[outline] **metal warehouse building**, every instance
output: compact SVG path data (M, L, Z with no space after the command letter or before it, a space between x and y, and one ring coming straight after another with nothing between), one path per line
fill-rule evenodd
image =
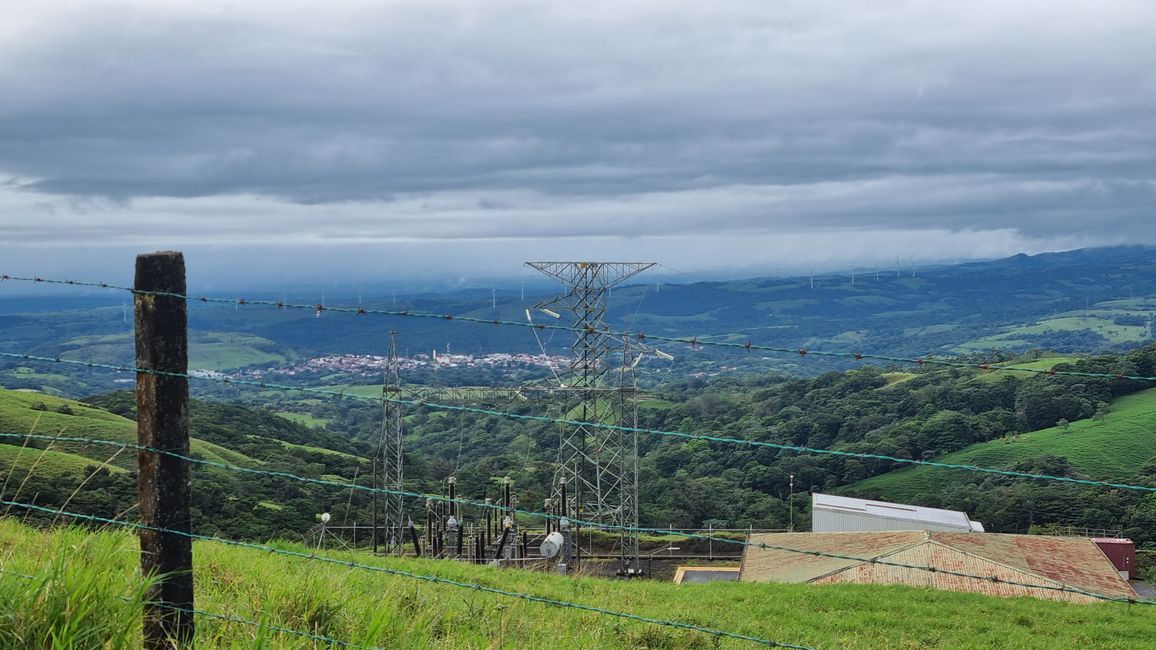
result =
M947 510L814 493L812 497L812 532L924 530L951 532L985 532L981 522L971 521L965 513Z
M1100 600L1092 596L1055 589L1063 586L1109 598L1138 598L1136 593L1103 553L1090 539L1023 535L920 531L752 534L751 543L768 547L748 546L745 551L739 580L746 582L897 584L1000 596L1025 596L1085 603ZM877 560L916 567L930 567L934 570L879 564ZM799 550L841 556L835 557L795 552ZM950 575L946 572L972 576Z

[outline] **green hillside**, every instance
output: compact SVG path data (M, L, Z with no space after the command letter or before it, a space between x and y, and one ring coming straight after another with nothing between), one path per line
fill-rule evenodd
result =
M134 393L120 392L91 398L85 403L33 392L0 390L0 463L0 483L12 476L1 492L5 497L38 495L38 503L59 507L82 483L86 486L71 503L84 513L108 517L131 508L136 501L137 450L97 441L132 445L137 442ZM239 406L192 401L190 405L191 456L202 461L344 482L370 472L361 447L333 432L303 426L272 414ZM368 521L368 497L361 493L354 497L341 487L305 486L288 479L249 474L196 462L192 466L194 524L203 531L253 539L299 536L315 524L316 513L329 509L355 521ZM107 462L111 471L98 479L89 477L93 469Z
M189 367L193 370L224 370L269 363L283 364L296 357L284 347L270 340L251 334L232 332L209 331L191 333L189 343ZM45 346L40 352L63 358L114 364L131 365L134 353L132 332L114 334L82 336Z
M3 476L11 476L9 482L13 490L31 470L39 477L43 477L53 480L69 479L86 474L90 468L99 464L92 459L75 454L44 449L26 448L9 444L0 444L0 468L3 468ZM127 470L111 464L109 470L115 473L122 473Z
M1123 482L1136 480L1145 464L1156 458L1156 389L1150 389L1114 400L1108 418L1100 423L1091 418L1072 422L1066 430L1055 427L976 444L957 452L934 459L938 462L1000 468L1010 468L1019 462L1046 454L1066 458L1075 473L1087 478ZM925 467L911 467L866 479L843 488L844 492L900 501L913 500L942 491L946 485L962 482L974 476L966 472Z
M370 459L340 451L309 445L304 445L278 440L273 441L279 444L286 449L293 449L312 453L329 454L360 462L368 462ZM253 439L262 440L272 440L259 436L252 436Z
M38 393L0 390L0 434L32 434L70 438L84 438L134 444L137 440L136 422L85 403ZM255 467L260 462L239 452L193 437L190 441L191 451L208 460ZM106 445L66 442L54 442L51 449L102 462L112 456L118 448ZM131 451L120 453L112 463L122 468L136 468L136 453ZM0 442L22 444L20 439L0 438ZM43 447L47 441L35 441L32 446Z
M1084 335L1088 341L1100 341L1112 345L1140 344L1151 339L1147 321L1150 312L1131 308L1113 308L1113 302L1095 305L1095 309L1077 311L1038 321L1033 323L1019 324L1009 327L1003 332L984 337L955 346L954 351L960 353L982 352L993 349L1017 348L1023 349L1032 345L1033 341L1050 340L1042 337L1060 337L1073 334ZM1120 324L1125 321L1132 324Z
M814 648L1148 648L1156 634L1156 616L1115 604L1080 605L1026 598L1009 599L894 586L837 585L827 586L720 583L679 586L666 582L601 580L429 560L375 558L368 555L322 551L323 556L661 619L671 620ZM751 648L757 645L739 640L717 640L703 634L403 577L208 542L195 542L196 608L216 614L296 629L366 647L397 648ZM56 647L139 647L140 603L136 538L124 532L87 533L74 528L40 532L9 519L0 521L0 547L5 549L4 573L0 575L0 646L13 649ZM270 630L201 616L197 618L198 648L316 648L322 644ZM275 548L305 553L314 552L299 545L276 543ZM33 575L33 580L17 577L14 573Z
M1058 365L1063 364L1071 364L1077 361L1078 357L1064 356L1053 356L1022 363L1009 364L1005 367L1026 370L1049 370ZM1001 372L988 372L977 377L976 380L992 382L995 381L1000 381L1005 374ZM1023 376L1028 376L1026 372Z

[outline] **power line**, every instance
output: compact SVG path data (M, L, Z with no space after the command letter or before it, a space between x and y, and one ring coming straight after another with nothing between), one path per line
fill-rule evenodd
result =
M1018 478L1046 480L1084 485L1145 492L1156 492L1156 487L1135 485L1115 482L1007 470L971 465L903 458L881 454L854 452L796 445L790 445L758 440L735 438L646 428L508 412L495 409L435 403L421 400L392 399L399 404L417 406L433 410L465 412L511 419L552 424L574 425L675 438L771 449L791 452L885 461L894 463L989 474ZM123 372L132 372L188 378L203 381L306 393L377 402L378 398L322 388L293 386L266 382L214 377L196 376L185 373L171 373L102 363L71 360L16 353L0 352L0 357L65 364Z
M880 361L921 366L931 366L1013 372L1041 375L1156 382L1156 376L1129 375L1121 372L1113 373L1089 372L1026 367L981 362L979 363L937 358L933 355L906 357L860 352L829 351L762 345L751 342L739 343L715 340L701 337L669 336L633 331L616 331L607 329L598 331L597 335L620 338L634 338L642 342L656 341L689 345L693 348L708 346L736 350L768 352L806 357L822 357L861 361ZM134 294L168 297L195 302L225 304L239 306L266 306L280 309L311 310L318 314L329 312L455 321L467 323L581 333L586 330L565 325L480 318L461 315L403 310L370 309L362 307L336 307L323 304L294 304L283 301L214 298L167 292L143 291L107 283L52 279L37 277L0 275L0 281L13 281L101 288L126 291Z
M1114 602L1126 602L1134 604L1156 604L1152 602L1110 597L1067 586L1044 585L1012 581L994 576L984 576L924 565L917 565L791 547L674 530L610 524L515 508L465 499L451 499L446 496L368 487L356 484L304 477L285 472L247 468L226 463L195 458L174 452L127 443L96 439L55 437L37 434L0 434L0 437L41 439L67 443L93 443L141 450L173 457L194 463L236 471L340 488L383 493L446 502L517 513L526 516L555 520L568 519L572 524L608 530L625 531L636 534L669 535L693 539L827 558L861 562L936 573L994 583L1072 593Z
M138 530L147 530L267 552L274 555L281 555L363 570L488 593L559 607L581 610L645 623L697 632L720 638L727 638L755 643L769 647L779 647L797 650L813 650L805 646L779 642L678 621L651 618L604 608L501 589L484 585L378 566L364 564L332 557L283 549L268 545L204 535L132 522L124 522L97 516L77 513L19 502L0 500L0 504L27 510Z

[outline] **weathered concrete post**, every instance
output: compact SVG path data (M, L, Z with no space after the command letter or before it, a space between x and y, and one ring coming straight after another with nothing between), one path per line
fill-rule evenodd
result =
M160 252L137 256L134 289L136 367L149 372L138 372L136 379L138 442L142 447L189 455L188 409L188 370L187 306L186 299L156 293L186 294L184 256L179 252ZM138 453L139 477L139 510L144 527L139 531L142 574L160 578L147 594L143 623L143 646L148 650L160 650L192 645L194 634L194 595L192 565L192 538L179 533L191 533L189 501L190 471L188 463L182 459L141 449ZM178 532L159 532L156 528Z

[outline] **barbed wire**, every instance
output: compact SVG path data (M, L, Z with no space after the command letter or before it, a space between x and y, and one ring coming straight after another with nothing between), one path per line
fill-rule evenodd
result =
M657 430L512 413L491 409L431 403L420 400L390 399L387 401L439 410L452 410L558 424L578 425L637 433L644 433L723 443L761 446L802 453L829 454L978 472L986 472L1021 478L1052 480L1123 489L1156 492L1156 488L1041 474L1034 474L967 465L949 464L879 455L772 443L761 441ZM1000 371L1121 380L1156 381L1156 377L1150 377L1118 373L1100 373L1031 368L982 363L973 363L926 357L912 358L853 352L832 352L759 345L748 342L744 344L705 339L654 335L628 331L616 332L606 329L603 333L615 336L688 344L694 347L707 345L738 349L820 356L864 360L879 360L888 362ZM3 276L0 280L16 280L125 290L131 293L168 297L192 301L245 305L263 305L286 309L315 309L319 315L323 310L359 314L378 314L401 317L433 318L491 325L508 325L574 332L585 332L582 328L514 321L507 321L399 310L381 310L288 304L284 302L233 300L192 296L167 292L144 292L108 284L34 278ZM1155 602L1124 598L1113 598L1065 586L1058 587L1003 580L995 576L986 577L948 571L931 567L893 563L876 559L861 558L748 542L746 545L831 558L925 570L956 576L1033 588L1059 590L1110 601L1149 605ZM284 385L262 382L188 375L183 373L162 373L151 370L27 355L4 353L3 356L17 357L23 359L75 364L95 368L156 374L255 386L263 388L327 394L331 396L376 400L372 398L330 390ZM623 616L646 622L680 625L675 622L663 622L571 603L556 602L546 599L489 588L482 589L501 594L526 598L554 605L575 606L602 613ZM335 559L296 554L305 557L369 569L474 588L481 586L456 583L450 580L389 570L379 567L350 564ZM225 464L208 462L214 465L242 471L256 471L267 474L348 488L354 485L306 478L279 472L269 472ZM784 647L798 647L723 632L714 636L724 636ZM610 526L614 528L662 534L680 534L674 531ZM195 535L195 538L231 544L249 545L247 543ZM698 537L723 542L736 542L737 540L685 534L684 537ZM416 493L402 493L421 498L438 498L449 501L446 497ZM89 518L89 516L63 511L55 511L62 516ZM36 507L29 504L0 501L14 507ZM709 629L683 624L686 628L713 633ZM519 512L524 514L542 517L554 517L545 513ZM91 439L76 439L77 442L114 442ZM342 642L322 637L313 637L317 640L324 640L349 645ZM138 448L159 453L172 453L138 446ZM237 620L236 622L261 625L253 621ZM599 525L595 522L583 522L572 520L580 524ZM173 530L154 529L163 532L181 533ZM104 523L125 524L114 520L109 520ZM200 462L195 459L185 457L189 461ZM462 504L467 502L461 499L455 499ZM261 545L250 545L257 549ZM18 434L0 434L10 436Z
M1131 375L1122 372L1108 373L1036 368L985 362L972 362L941 358L932 354L915 357L906 357L854 351L828 351L757 344L750 341L739 343L702 337L672 336L625 330L619 331L603 328L597 333L618 338L684 344L692 347L709 346L736 350L769 352L773 353L863 361L881 361L900 364L1014 372L1041 375L1156 382L1156 376ZM19 276L0 274L0 281L13 281L111 289L142 295L173 298L190 302L225 304L240 306L265 306L279 309L310 310L319 315L325 312L440 320L497 326L506 326L585 334L594 333L592 329L559 324L537 323L408 310L391 310L356 307L338 307L321 304L300 304L283 301L218 298L160 291L147 291L100 282L53 279L36 276Z
M813 650L805 646L780 642L679 621L652 618L604 608L502 589L485 585L379 566L365 564L314 553L307 553L274 547L269 545L235 540L150 525L138 522L128 522L21 502L0 499L0 504L37 512L137 530L145 530L266 552L270 554L292 557L401 577L499 595L547 605L590 612L645 623L697 632L718 638L725 638L755 643L769 647L778 647L796 650Z
M268 382L159 371L118 365L17 353L0 352L0 357L79 366L123 372L132 372L267 389L291 391L379 403L383 400L393 403L435 410L463 412L551 424L559 424L708 442L772 449L791 452L885 461L894 463L1038 480L1044 480L1144 492L1156 492L1156 487L1135 485L1116 482L1008 470L972 465L903 458L889 455L828 449L823 448L775 443L767 441L663 430L518 413L487 408L435 403L421 400L366 396L332 389L296 386Z
M1111 602L1122 602L1131 604L1156 605L1156 601L1148 601L1107 596L1065 585L1058 586L1014 581L991 575L984 576L926 565L919 565L786 546L667 529L617 525L548 513L543 513L462 498L451 499L447 496L365 486L354 483L310 478L279 471L248 468L227 463L196 458L169 451L128 443L96 439L55 437L37 434L6 434L0 433L0 437L48 440L66 443L93 443L141 450L164 455L199 464L253 474L286 479L344 489L353 489L373 493L389 494L516 513L526 516L558 521L565 520L572 524L605 530L657 535L667 535L699 540L833 559L890 566L977 580L978 581L1077 594Z

